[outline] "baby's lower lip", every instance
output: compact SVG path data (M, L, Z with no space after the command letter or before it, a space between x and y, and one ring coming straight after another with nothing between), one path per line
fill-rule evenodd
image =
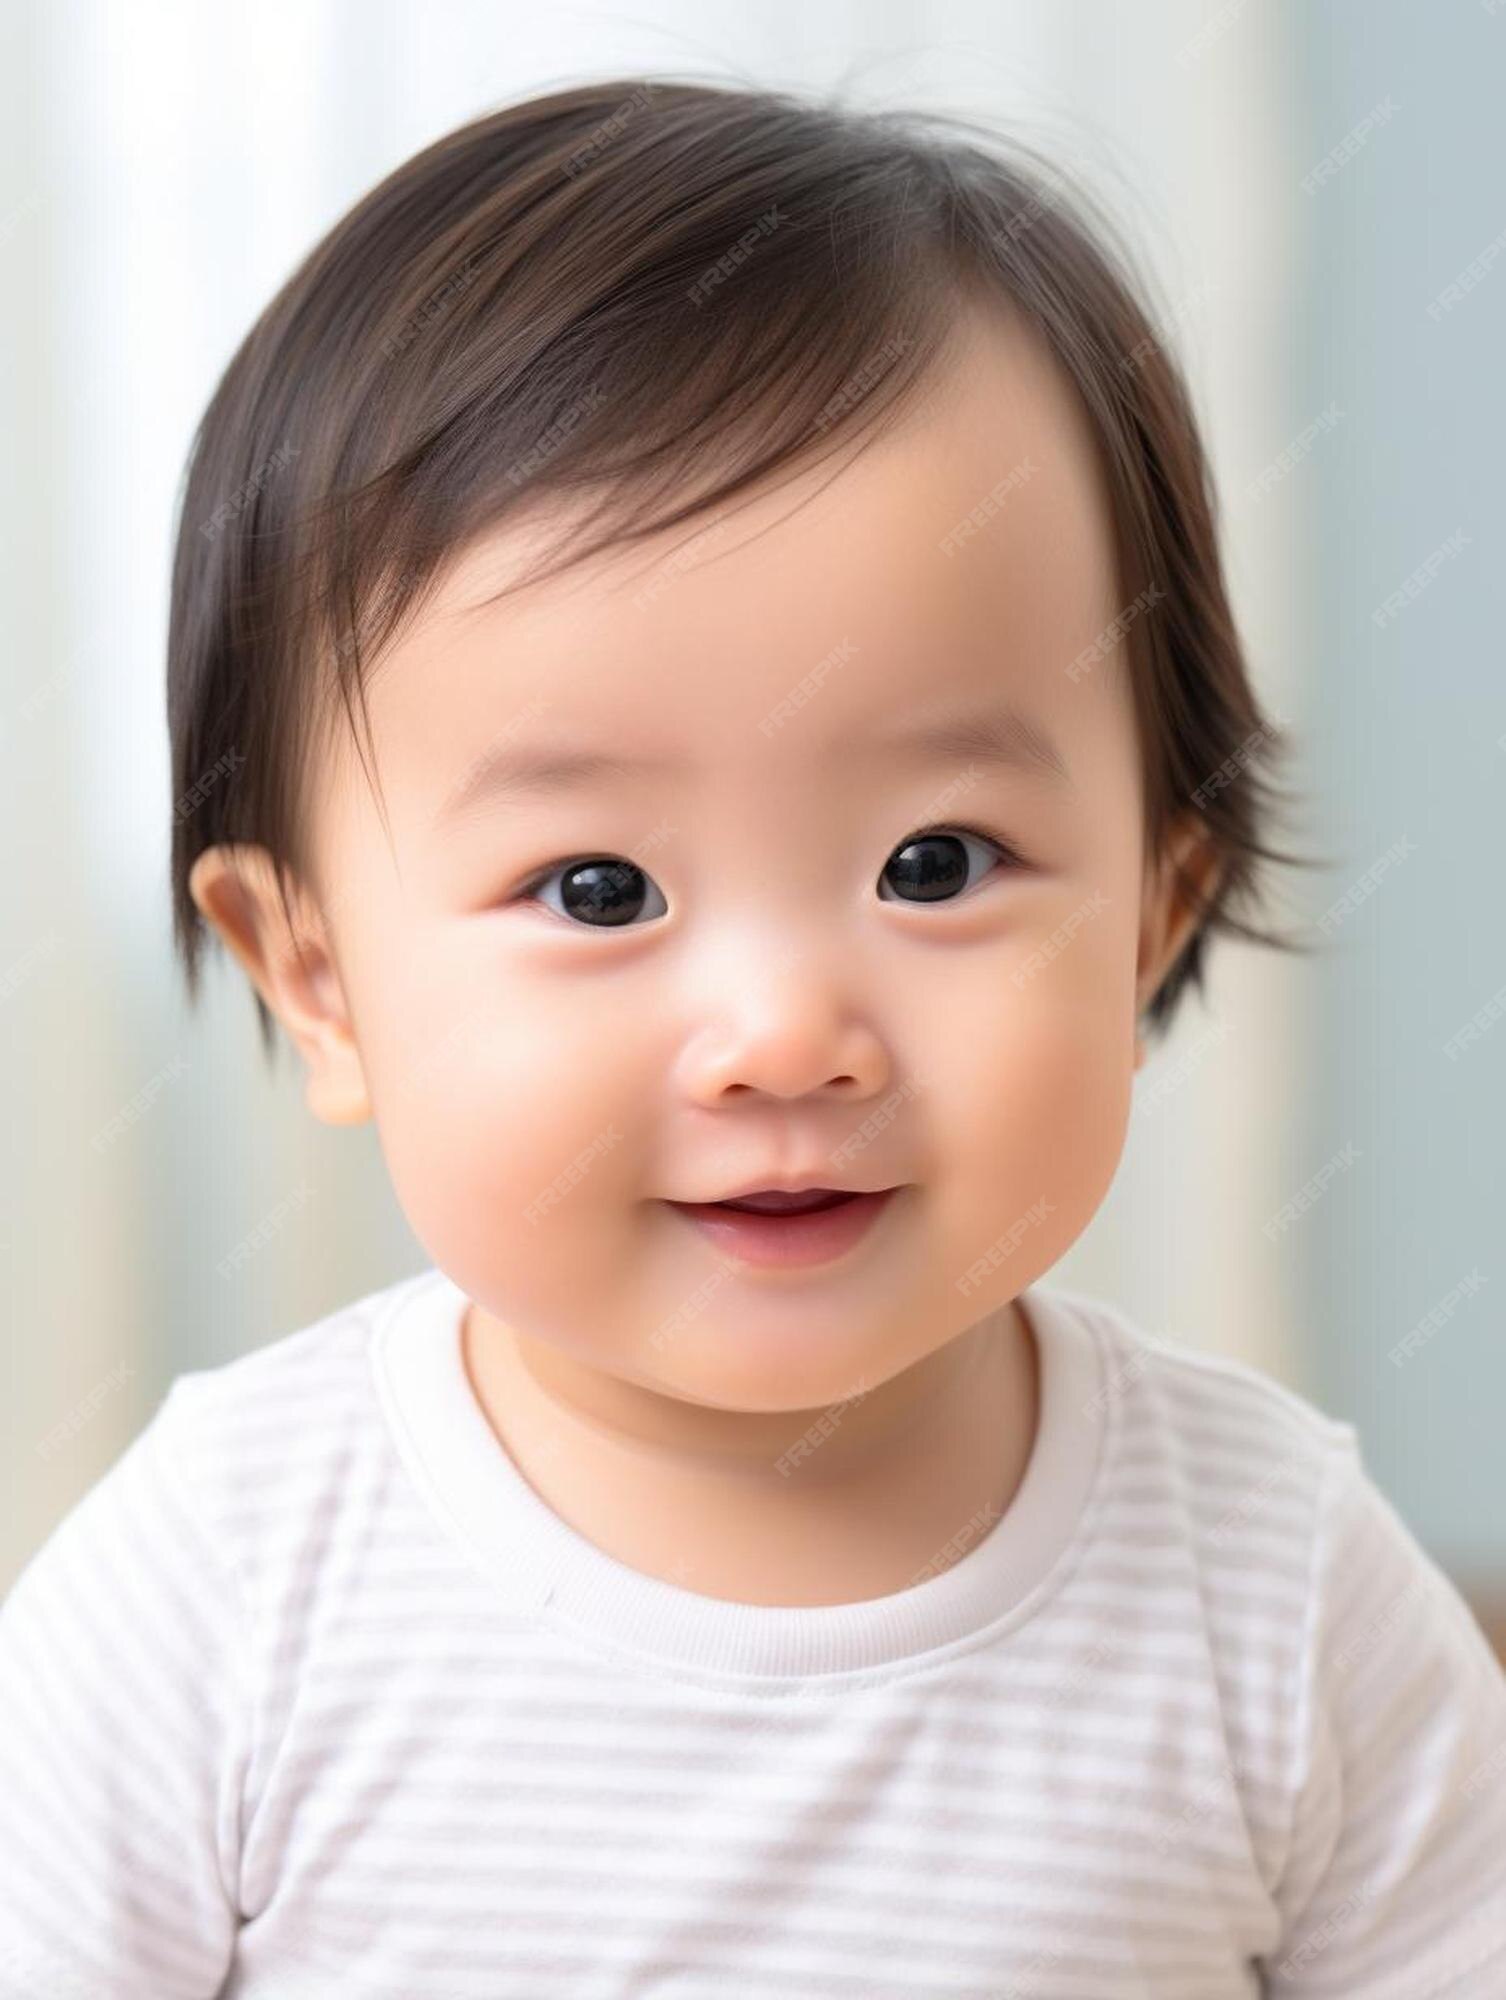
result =
M851 1195L834 1205L802 1213L776 1214L733 1209L717 1204L666 1203L720 1248L747 1264L763 1267L800 1267L827 1263L856 1246L887 1208L899 1188Z

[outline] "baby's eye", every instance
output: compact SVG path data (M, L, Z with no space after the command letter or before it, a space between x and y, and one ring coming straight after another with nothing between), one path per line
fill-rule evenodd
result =
M977 830L965 828L926 828L912 835L893 855L880 877L881 887L886 876L907 892L896 900L910 900L921 903L955 899L952 892L968 885L969 868L965 845L970 842L990 849L1013 865L1020 865L1019 858L1004 844Z
M598 856L575 858L533 878L520 893L521 900L539 899L544 906L589 928L616 928L630 925L649 901L648 915L665 915L668 906L651 877L635 864L617 857ZM886 879L904 892L881 900L908 900L923 903L955 899L955 891L968 886L969 862L966 850L969 843L992 850L1009 865L1022 866L1021 858L1003 843L974 829L928 828L914 834L894 852L878 879L881 890ZM537 895L538 891L557 880L561 883L558 905Z
M668 907L651 878L633 863L615 857L594 857L571 860L537 877L522 892L526 899L546 883L561 880L561 915L580 918L586 927L621 927L641 913L647 886L658 899L660 907L648 914L663 915Z

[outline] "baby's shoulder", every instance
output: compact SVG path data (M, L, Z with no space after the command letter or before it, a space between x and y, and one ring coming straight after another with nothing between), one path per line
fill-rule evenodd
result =
M1072 1292L1064 1300L1093 1325L1102 1365L1098 1402L1106 1423L1113 1476L1108 1490L1128 1506L1132 1494L1159 1508L1162 1522L1175 1521L1208 1570L1238 1575L1257 1569L1282 1579L1296 1598L1309 1584L1314 1534L1326 1484L1358 1447L1355 1427L1322 1411L1310 1398L1247 1361L1198 1349L1187 1340L1152 1334L1120 1307Z
M369 1346L378 1311L388 1292L383 1290L344 1304L298 1329L275 1333L253 1349L230 1360L177 1374L169 1385L163 1407L171 1406L174 1447L181 1448L198 1435L226 1445L260 1425L274 1435L280 1417L293 1438L329 1433L332 1420L359 1398L368 1369Z
M1284 1457L1325 1459L1355 1437L1353 1425L1324 1413L1312 1399L1249 1361L1200 1349L1186 1338L1151 1333L1119 1305L1078 1292L1058 1291L1053 1295L1093 1325L1103 1362L1100 1404L1119 1404L1130 1427L1150 1431L1168 1447L1198 1443L1209 1435L1233 1431L1237 1438L1265 1449L1278 1448Z
M372 1343L387 1313L417 1280L409 1278L354 1299L302 1327L276 1335L236 1359L175 1376L153 1421L159 1448L196 1511L232 1566L240 1559L264 1572L279 1551L308 1553L315 1529L330 1535L338 1522L380 1487L391 1471L391 1448L372 1367Z

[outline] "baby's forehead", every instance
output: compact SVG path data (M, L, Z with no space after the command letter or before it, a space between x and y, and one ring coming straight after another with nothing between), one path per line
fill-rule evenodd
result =
M708 742L776 772L796 762L836 764L861 733L1016 708L1045 740L1061 732L1064 705L1093 695L1066 682L1067 668L1115 616L1117 592L1110 513L1087 420L1047 349L1008 322L981 321L895 420L868 437L784 468L754 489L638 540L612 543L550 574L547 565L587 513L537 501L479 535L453 559L419 617L383 665L372 695L380 731L422 758L422 781L444 806L459 804L486 764L555 759L554 776L591 755L604 776L613 755L637 751L645 770L660 753L666 774L678 749L705 765Z
M1092 429L1073 387L1038 336L1003 315L977 315L893 420L876 431L781 465L752 489L640 539L612 543L558 573L535 576L586 516L584 503L545 499L503 517L452 558L424 621L433 642L463 644L478 622L523 642L585 633L610 619L629 648L640 633L698 625L721 636L720 657L730 656L747 620L784 625L792 612L808 611L814 622L843 613L868 641L949 601L965 607L1006 595L1023 613L1058 594L1079 603L1101 591L1106 615L1113 595L1111 519Z

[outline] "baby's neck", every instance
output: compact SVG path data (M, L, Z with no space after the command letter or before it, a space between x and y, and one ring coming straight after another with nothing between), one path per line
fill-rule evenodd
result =
M970 1329L906 1373L853 1400L797 1467L779 1462L820 1411L747 1418L736 1412L696 1412L710 1420L699 1435L683 1422L686 1408L590 1369L468 1306L461 1349L473 1390L496 1435L521 1474L556 1514L600 1549L630 1567L706 1596L762 1605L830 1605L890 1595L964 1557L1001 1517L1017 1491L1036 1438L1040 1372L1033 1333L1017 1301Z

